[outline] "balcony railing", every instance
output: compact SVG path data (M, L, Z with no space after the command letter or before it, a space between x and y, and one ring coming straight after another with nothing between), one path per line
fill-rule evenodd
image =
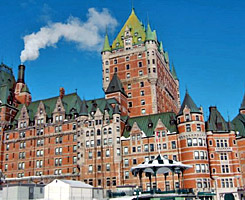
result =
M226 151L231 152L232 152L232 147L217 147L216 146L215 151L221 152L225 151L228 152Z

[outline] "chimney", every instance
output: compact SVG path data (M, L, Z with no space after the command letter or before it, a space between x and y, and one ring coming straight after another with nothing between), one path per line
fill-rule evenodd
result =
M59 93L61 100L64 96L65 94L65 90L62 86L60 89L60 95Z
M19 64L18 71L18 78L17 82L20 83L25 83L24 78L25 69L25 65L21 64L20 66Z

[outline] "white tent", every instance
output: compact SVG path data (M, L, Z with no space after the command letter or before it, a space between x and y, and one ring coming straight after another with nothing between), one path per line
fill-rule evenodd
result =
M56 179L53 181L45 186L45 192L44 199L47 200L89 200L93 198L93 187L90 185L86 184L83 182L79 181L65 180L60 180Z

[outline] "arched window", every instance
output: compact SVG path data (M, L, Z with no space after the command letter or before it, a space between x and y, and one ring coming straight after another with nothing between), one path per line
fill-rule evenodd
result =
M104 128L103 133L106 134L107 134L107 130L108 129Z
M108 130L108 133L111 134L112 134L112 130L111 126Z
M101 133L100 129L97 129L97 135L101 135Z

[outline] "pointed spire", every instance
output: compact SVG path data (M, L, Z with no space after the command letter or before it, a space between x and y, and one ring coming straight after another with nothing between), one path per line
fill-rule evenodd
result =
M161 40L159 47L159 50L162 54L163 52L163 45Z
M200 113L200 111L190 96L187 90L186 91L185 97L184 99L179 112L178 115L182 115L183 114L183 110L184 110L186 106L190 109L190 112Z
M177 80L178 80L178 79L175 68L173 63L172 61L172 66L171 73L174 79Z
M125 94L125 91L119 78L118 79L117 73L114 73L112 80L111 80L107 89L105 93L106 94L117 92L123 92L121 93Z
M240 108L240 110L245 110L245 92L244 95Z
M88 116L88 108L85 100L84 98L81 104L80 111L80 116Z
M109 51L111 51L111 46L110 48L109 40L107 32L107 31L106 29L105 41L104 39L104 44L102 52Z
M113 109L113 114L120 114L120 111L119 106L120 105L116 104L114 110Z
M153 31L151 29L149 21L148 23L146 33L146 41L149 40L155 40L155 35Z
M165 52L164 53L164 57L166 62L169 63L169 56L167 51Z

